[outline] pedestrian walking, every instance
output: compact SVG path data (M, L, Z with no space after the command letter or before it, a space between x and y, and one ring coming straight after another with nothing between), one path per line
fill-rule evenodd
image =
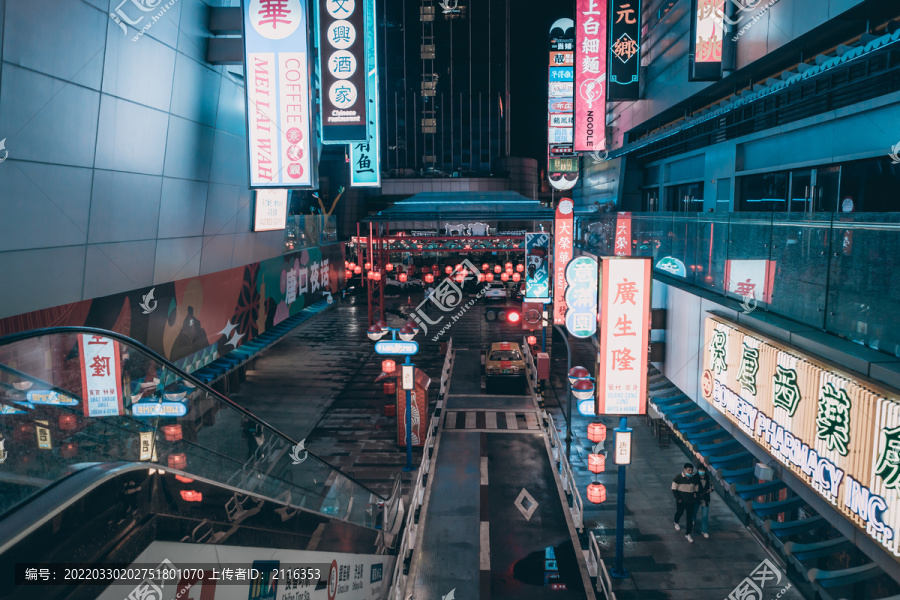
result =
M672 488L671 488L676 501L676 512L673 520L675 529L680 530L681 528L679 522L683 513L686 518L686 523L685 536L688 542L694 542L691 536L693 525L694 505L696 501L697 491L697 484L694 478L694 468L692 463L685 463L682 472L673 479Z
M711 498L711 482L709 474L705 466L702 463L698 465L697 473L694 478L697 485L697 501L694 506L694 512L693 519L696 523L698 512L700 516L699 528L704 538L708 538L709 503Z

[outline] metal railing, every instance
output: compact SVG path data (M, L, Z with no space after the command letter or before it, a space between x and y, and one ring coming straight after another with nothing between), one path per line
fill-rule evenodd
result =
M604 595L605 600L616 600L616 596L612 590L612 585L608 570L605 563L602 558L599 546L594 532L590 532L589 537L589 547L586 553L586 558L589 574L592 577L596 578L596 590Z
M337 221L336 216L312 215L291 215L287 217L284 235L284 253L294 252L301 249L319 246L337 241Z

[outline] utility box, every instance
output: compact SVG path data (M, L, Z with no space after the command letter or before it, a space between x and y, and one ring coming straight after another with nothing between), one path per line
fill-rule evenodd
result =
M544 352L537 352L536 357L538 380L549 380L550 374L550 358L548 353Z

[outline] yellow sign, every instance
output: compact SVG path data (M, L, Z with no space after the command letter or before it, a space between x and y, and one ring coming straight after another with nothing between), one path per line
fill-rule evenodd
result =
M709 316L706 321L704 367L700 387L705 398L752 439L897 558L900 554L900 397L887 389L742 328L724 319Z

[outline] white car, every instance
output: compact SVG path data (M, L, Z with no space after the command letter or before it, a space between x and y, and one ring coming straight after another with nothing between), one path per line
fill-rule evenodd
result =
M505 301L507 298L507 294L506 285L502 282L495 282L489 282L484 295L485 300L496 300Z

